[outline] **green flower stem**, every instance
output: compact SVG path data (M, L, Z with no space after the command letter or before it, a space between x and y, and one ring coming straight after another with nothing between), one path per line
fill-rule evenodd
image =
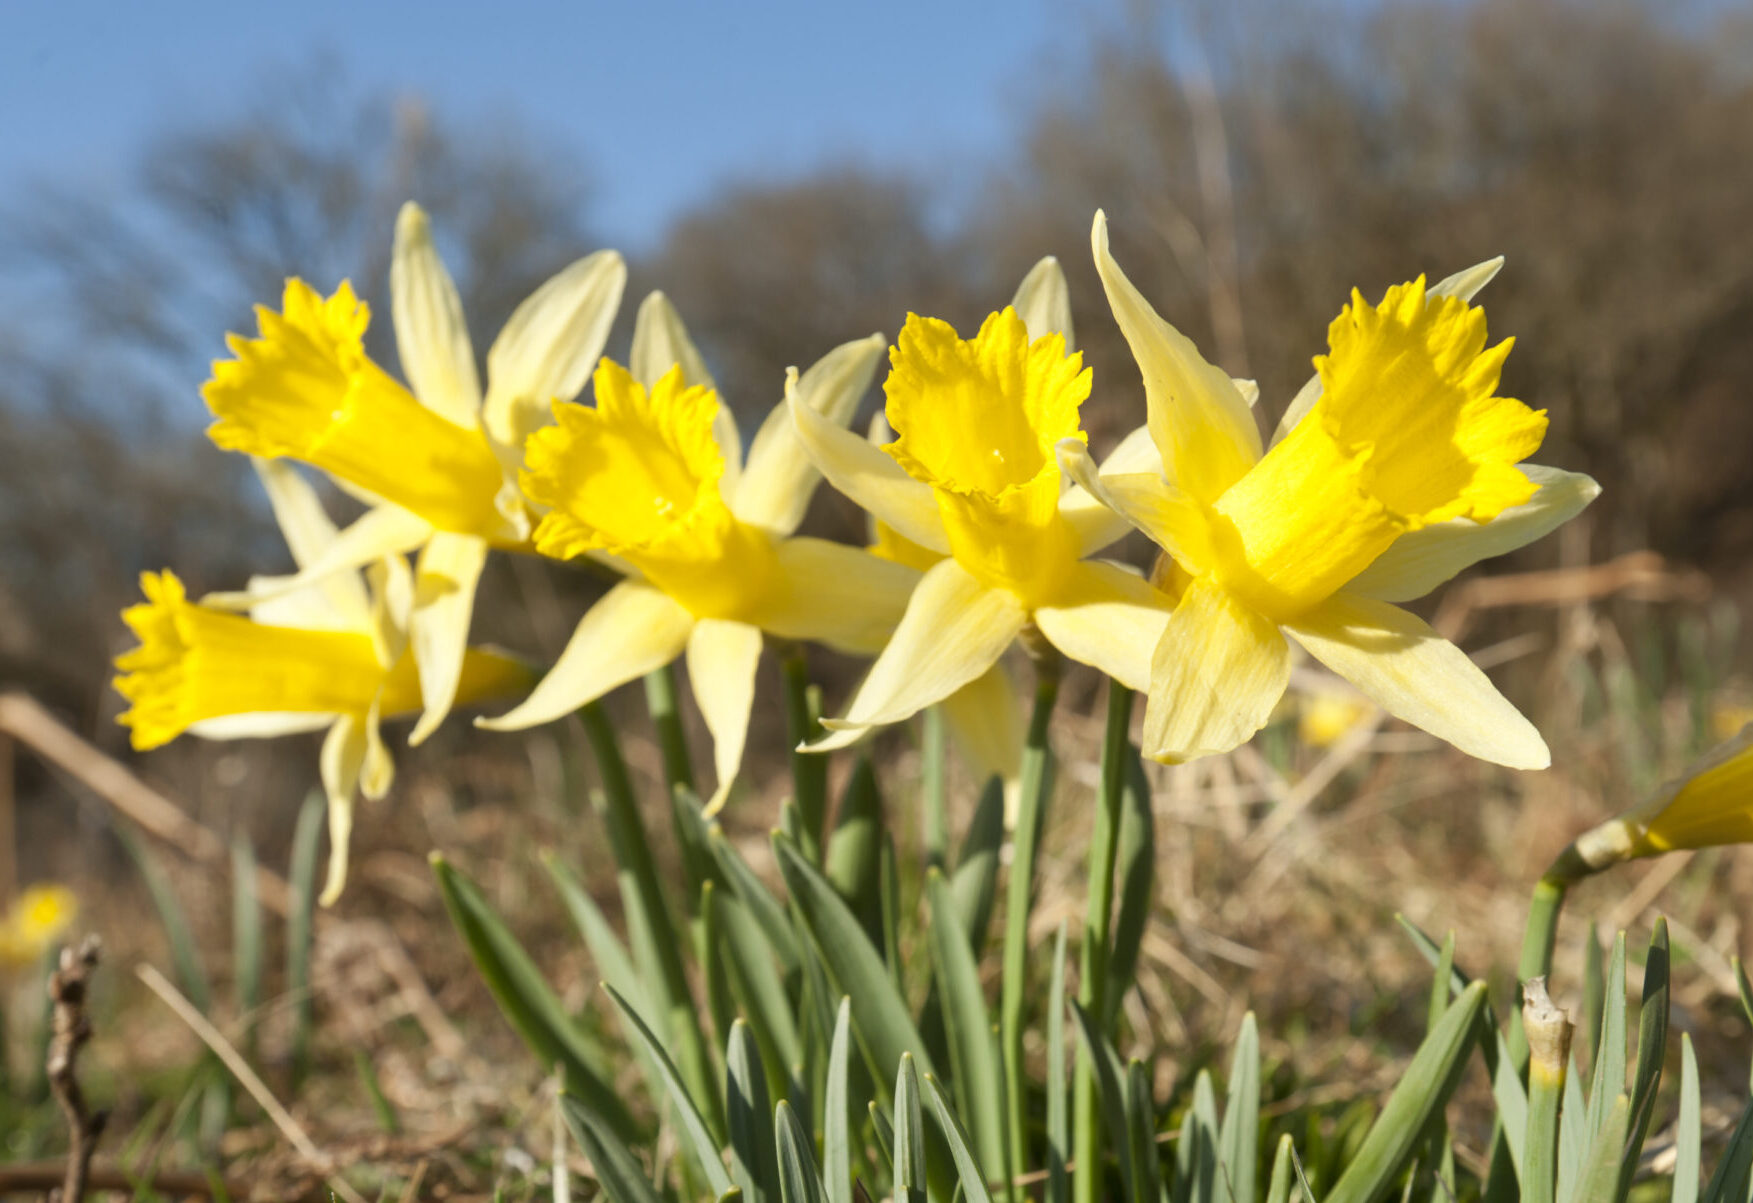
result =
M1529 1076L1527 1129L1524 1146L1523 1203L1554 1203L1558 1153L1558 1118L1568 1062L1572 1028L1564 1012L1552 1004L1542 976L1524 979L1523 1028L1532 1050Z
M946 867L949 841L947 813L947 730L942 707L934 706L926 709L923 716L922 777L922 840L927 865L940 868Z
M649 711L657 734L665 777L672 791L679 786L692 790L696 788L686 739L681 720L675 671L672 663L645 675L644 682Z
M727 1130L719 1091L681 959L681 944L667 906L615 730L600 702L591 702L578 711L597 761L601 780L600 810L622 878L622 894L633 955L648 989L653 989L676 1049L680 1071L717 1137L723 1139Z
M688 744L681 717L675 668L672 663L647 674L644 681L648 706L658 742L671 805L669 809L673 832L684 863L686 884L683 890L684 903L690 917L698 917L700 884L714 876L711 852L698 837L699 826L685 823L678 808L684 806L698 809L699 803Z
M1537 977L1545 977L1550 973L1555 949L1558 922L1568 889L1575 877L1566 872L1566 856L1562 856L1536 885L1530 904L1517 973L1518 982L1526 982ZM1512 1009L1506 1045L1519 1072L1525 1073L1528 1065L1529 1049L1519 1006Z
M1049 721L1058 696L1061 665L1055 653L1036 657L1037 678L1033 710L1027 734L1021 769L1020 793L1007 894L1005 939L1002 964L1001 1020L1011 1183L1021 1178L1028 1160L1024 1117L1023 1014L1026 987L1028 930L1036 855L1043 824L1046 797L1051 787Z
M1092 1017L1105 1015L1115 869L1133 692L1110 680L1102 756L1099 800L1089 850L1087 907L1081 951L1079 1003ZM1077 1168L1074 1198L1077 1203L1095 1203L1101 1186L1102 1122L1093 1063L1086 1047L1080 1042L1074 1081L1074 1155Z
M826 810L828 758L824 754L799 751L799 747L818 738L823 732L811 695L807 659L802 647L793 645L780 658L794 788L794 797L801 821L800 844L805 854L813 863L820 864Z

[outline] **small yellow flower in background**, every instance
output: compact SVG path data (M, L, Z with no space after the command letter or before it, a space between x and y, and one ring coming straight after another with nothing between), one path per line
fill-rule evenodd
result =
M1717 739L1728 739L1753 722L1753 705L1737 704L1723 702L1713 705L1710 717L1711 729Z
M418 745L439 725L457 698L477 584L490 546L527 549L535 518L516 487L525 438L548 420L550 404L577 396L605 342L625 284L625 263L611 250L581 258L544 284L515 311L487 354L487 386L483 394L457 290L433 244L426 213L410 201L398 217L391 273L392 317L407 388L366 357L362 344L370 313L346 282L327 300L300 279L288 280L280 313L258 306L259 339L230 336L234 360L217 362L203 394L217 420L208 432L218 446L259 457L296 459L321 469L373 506L284 588L298 588L326 575L419 549L409 630L420 674L423 713L409 740ZM240 593L204 598L208 604L245 609L260 599Z
M185 732L214 739L268 736L328 729L319 764L330 811L332 855L324 903L333 902L344 884L354 791L379 799L390 787L394 767L378 731L382 718L419 713L423 702L419 670L408 646L407 617L413 605L413 587L406 559L390 554L371 567L371 590L357 571L335 572L289 590L285 578L253 578L245 595L257 598L248 616L189 601L182 584L171 572L142 574L145 602L122 612L141 645L117 658L116 689L133 704L120 718L139 751L161 746ZM288 465L259 460L256 464L299 567L321 561L338 536L310 485ZM527 667L489 651L469 648L463 657L454 696L458 703L518 695L533 678Z
M0 919L0 964L27 966L39 964L76 922L79 911L78 897L68 888L53 883L28 886Z
M1671 851L1753 842L1753 724L1747 725L1739 734L1717 747L1647 801L1581 835L1556 863L1563 876L1574 877L1601 870L1621 861L1654 856Z
M880 449L793 404L798 433L827 478L897 536L942 559L926 570L899 626L842 718L825 722L834 733L811 746L819 751L846 745L873 727L900 721L982 677L1031 624L1057 650L1141 691L1149 684L1149 654L1168 619L1169 598L1119 565L1085 559L1125 534L1125 521L1080 488L1066 489L1053 449L1063 438L1083 442L1078 410L1090 391L1090 374L1067 348L1071 316L1062 274L1050 260L1030 275L1012 306L987 318L975 338L964 341L944 322L911 314L890 356L886 414L899 437ZM1129 467L1141 440L1128 439L1115 457Z
M585 615L556 664L526 701L508 714L478 724L497 730L518 729L553 720L682 655L713 740L717 785L708 810L722 806L741 763L764 632L788 639L818 641L843 651L873 654L897 623L918 573L855 548L795 534L820 477L798 444L788 409L777 405L757 433L744 460L739 434L672 305L654 292L638 311L630 372L605 358L595 374L595 407L556 402L555 424L530 437L522 485L530 500L548 509L533 537L541 553L563 559L585 554L608 557L630 573ZM873 375L884 341L874 336L838 347L786 387L789 402L838 430L848 422Z
M1263 451L1247 395L1156 313L1125 276L1109 251L1105 217L1098 212L1092 233L1093 253L1111 305L1143 373L1160 470L1126 474L1098 471L1077 439L1058 445L1066 470L1164 548L1167 564L1159 576L1177 595L1176 609L1155 650L1143 740L1146 754L1170 762L1233 749L1260 729L1284 691L1291 663L1287 635L1389 712L1483 759L1519 768L1544 768L1551 758L1539 734L1460 650L1394 602L1417 598L1464 568L1532 541L1579 512L1599 491L1587 476L1517 464L1540 446L1546 417L1494 391L1509 342L1487 349L1484 314L1467 303L1497 269L1492 262L1426 289L1422 279L1390 289L1379 306L1356 294L1329 330L1330 354L1316 358L1317 375L1292 404L1275 445Z
M1373 704L1361 696L1329 690L1304 695L1297 708L1298 739L1307 746L1321 748L1331 747L1377 709Z

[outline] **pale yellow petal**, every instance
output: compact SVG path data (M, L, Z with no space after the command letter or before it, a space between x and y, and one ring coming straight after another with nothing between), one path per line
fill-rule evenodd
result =
M211 593L201 598L201 604L223 609L248 611L273 597L282 596L317 585L333 574L360 568L385 557L404 553L425 543L435 532L431 524L399 506L385 506L368 511L339 533L315 560L291 576L258 579L245 591Z
M869 727L897 722L945 698L992 667L1024 626L1028 617L1018 600L1006 591L986 588L952 560L946 560L924 574L900 623L852 701L844 717L823 722L835 735L812 746L821 749L853 742Z
M376 656L381 666L394 666L401 657L407 645L416 596L413 572L405 556L396 553L375 562L367 569L371 596L370 631Z
M290 462L252 457L252 464L267 494L273 514L299 569L317 564L339 535L308 479ZM357 572L340 570L288 594L264 578L250 584L262 597L277 596L284 602L279 618L262 616L252 606L252 616L259 621L277 623L301 611L307 621L292 621L284 625L322 625L331 629L360 628L369 614L369 601Z
M1199 507L1161 476L1151 472L1110 474L1099 472L1083 445L1075 440L1062 440L1056 449L1063 471L1077 482L1084 495L1097 498L1105 509L1133 528L1142 531L1183 566L1197 572L1209 561L1207 521Z
M1090 560L1077 565L1075 577L1067 585L1060 605L1037 607L1032 618L1048 641L1070 658L1098 669L1127 687L1142 692L1150 689L1152 656L1168 624L1174 606L1170 599L1138 576L1116 564Z
M695 625L687 640L686 656L690 682L713 741L713 754L717 785L704 810L709 816L721 809L739 772L754 699L756 670L764 642L760 629L746 624L714 619L702 619Z
M360 776L360 791L367 799L380 800L388 793L394 778L394 761L381 734L381 720L380 705L375 702L367 715L365 723L366 749Z
M1530 501L1507 509L1483 525L1462 517L1431 525L1403 535L1345 587L1348 592L1394 603L1420 597L1479 561L1510 552L1539 539L1577 515L1599 495L1600 486L1586 475L1525 463L1518 469L1539 487Z
M1532 769L1547 768L1551 758L1542 737L1463 652L1414 615L1385 602L1341 592L1284 628L1315 658L1346 679L1390 713L1445 740L1470 755L1513 768Z
M1024 322L1031 341L1055 333L1063 335L1066 353L1076 349L1069 289L1063 270L1056 257L1049 255L1038 261L1021 282L1011 304Z
M1188 339L1162 319L1131 283L1110 253L1106 216L1098 210L1092 231L1092 245L1096 262L1110 305L1141 371L1146 389L1150 430L1172 480L1193 498L1210 504L1261 458L1261 438L1248 404L1226 373L1207 362Z
M1143 472L1152 472L1160 475L1163 471L1163 463L1148 426L1140 426L1126 435L1100 463L1101 472L1111 474L1125 474Z
M1019 780L1025 721L1015 682L1000 662L944 699L941 705L949 730L977 780L982 782L996 774L1010 787Z
M271 738L294 734L301 734L325 729L337 719L335 714L299 712L255 712L244 714L228 715L198 721L187 726L188 733L204 739L223 740L250 738Z
M893 458L864 439L820 415L794 395L786 401L799 441L829 483L880 521L913 542L941 555L950 555L949 541L931 487L910 477Z
M343 715L336 720L322 746L319 762L320 775L327 798L331 848L326 883L319 900L322 906L332 906L343 891L348 869L350 842L356 793L369 742L364 715Z
M1240 378L1232 378L1232 383L1244 401L1251 409L1258 404L1260 393L1258 382L1252 379Z
M788 536L802 521L821 476L800 440L786 403L779 404L770 412L751 444L742 480L731 503L733 512L743 521ZM816 362L794 382L788 377L786 392L836 426L847 427L869 387L887 346L884 335L874 335L841 345Z
M1290 656L1287 642L1274 624L1235 600L1208 577L1190 583L1155 649L1144 724L1143 751L1160 761L1179 762L1231 750L1247 741L1268 721L1288 682Z
M411 389L421 403L459 425L473 427L479 421L481 390L472 346L459 294L433 243L428 215L411 200L402 207L396 225L390 280L393 325L402 369Z
M1498 274L1505 261L1501 255L1450 275L1429 289L1426 296L1453 296L1469 301ZM1270 441L1275 446L1301 421L1322 394L1321 378L1317 374L1311 376L1299 390L1281 418Z
M504 716L476 719L476 726L494 730L519 730L555 720L611 691L618 686L672 662L683 651L695 620L687 610L658 590L640 581L625 581L615 586L586 613L556 663L526 700Z
M553 401L575 399L596 367L620 301L627 270L620 254L606 249L580 259L543 284L516 309L487 354L488 384L481 419L503 462L513 469L522 464L523 445L529 434L550 421Z
M488 545L483 539L437 531L423 550L418 562L414 588L414 602L409 631L425 708L410 737L410 745L418 745L431 735L449 713L463 666L477 585L487 557Z
M795 537L776 544L778 571L771 591L746 619L779 637L820 642L845 652L870 655L880 651L900 621L921 574L916 570L847 545L809 537Z

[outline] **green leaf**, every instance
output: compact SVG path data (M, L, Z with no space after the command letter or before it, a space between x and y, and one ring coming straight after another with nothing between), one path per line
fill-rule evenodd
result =
M1628 1130L1630 1107L1629 1096L1621 1092L1604 1112L1600 1128L1593 1135L1573 1203L1620 1203L1624 1196L1619 1191L1620 1160ZM1594 1088L1599 1091L1601 1084L1596 1083ZM1613 985L1609 979L1609 994ZM1609 997L1609 1009L1614 1005Z
M892 1166L894 1161L894 1135L893 1124L889 1114L874 1099L867 1104L867 1111L872 1123L872 1133L877 1145L881 1159Z
M1289 1196L1292 1183L1292 1162L1293 1144L1291 1136L1287 1133L1281 1136L1277 1145L1266 1199L1266 1203L1289 1203Z
M824 873L862 924L874 944L882 939L880 880L882 829L881 798L873 768L867 755L860 757L841 795L835 825L825 856Z
M1628 1141L1623 1154L1619 1194L1622 1198L1629 1193L1653 1115L1666 1052L1670 1003L1670 956L1668 927L1665 919L1657 919L1647 955L1640 1006L1638 1047L1631 1094L1631 1114Z
M295 1092L302 1083L309 1069L309 1053L314 1013L310 974L317 853L327 807L324 795L314 790L306 795L297 818L289 868L290 904L287 919L287 989L292 1002L291 1077Z
M1558 1145L1557 1197L1560 1203L1569 1203L1581 1173L1588 1146L1588 1134L1585 1127L1586 1103L1581 1083L1582 1075L1574 1054L1566 1078L1560 1122Z
M188 1000L204 1015L212 1015L212 991L210 981L183 907L159 861L134 832L125 826L117 826L115 832L134 862L148 890L159 919L168 939L177 983Z
M1427 1013L1427 1033L1439 1023L1453 996L1453 987L1455 943L1455 935L1452 929L1446 935L1436 965Z
M914 1055L925 1072L933 1072L924 1043L902 997L896 992L883 960L834 888L787 840L775 839L774 847L781 873L823 962L840 992L851 999L855 1033L878 1080L886 1079L906 1054Z
M568 1094L561 1097L562 1112L566 1125L590 1162L603 1193L613 1203L663 1203L632 1150L613 1128L580 1100Z
M902 1053L895 1083L893 1133L895 1153L893 1178L895 1203L923 1203L927 1195L927 1162L918 1076L912 1054Z
M1128 1155L1131 1161L1131 1179L1137 1203L1156 1203L1160 1181L1160 1167L1156 1147L1156 1117L1148 1070L1142 1061L1134 1059L1129 1062L1127 1076Z
M1233 1053L1223 1122L1218 1142L1220 1198L1227 1197L1235 1203L1254 1203L1258 1147L1260 1079L1260 1056L1258 1030L1254 1014L1250 1012L1244 1016Z
M974 810L950 882L961 926L977 958L985 946L995 903L1004 830L1004 793L1002 780L995 776L987 781Z
M557 1065L563 1069L566 1088L618 1133L630 1135L634 1128L620 1097L592 1065L590 1054L570 1014L547 984L531 958L479 892L477 886L436 853L431 859L442 899L483 980L509 1022L528 1045L544 1069Z
M926 884L930 920L929 935L934 977L939 989L951 1063L955 1072L955 1087L963 1115L968 1117L974 1132L982 1165L998 1169L1004 1166L1004 1103L999 1066L990 1038L991 1022L973 953L958 918L950 887L939 870L927 869Z
M1183 1122L1182 1137L1188 1141L1188 1156L1186 1174L1191 1198L1199 1203L1215 1203L1218 1197L1216 1189L1218 1121L1215 1091L1210 1071L1202 1069L1195 1079L1192 1101ZM1180 1151L1177 1149L1177 1165L1180 1166Z
M980 1165L968 1147L968 1136L934 1077L928 1074L924 1079L924 1085L931 1102L935 1116L955 1162L962 1193L968 1203L992 1203ZM961 934L958 930L955 934L959 940Z
M1682 1056L1682 1071L1676 1141L1676 1156L1671 1203L1698 1203L1702 1179L1702 1120L1699 1076L1694 1050L1689 1035L1684 1033L1681 1038Z
M1123 754L1125 770L1117 862L1120 883L1119 904L1112 926L1103 1019L1105 1028L1112 1031L1124 996L1133 987L1142 941L1154 907L1155 830L1150 788L1136 747L1128 743Z
M1598 1054L1598 1045L1606 1004L1606 954L1601 943L1599 925L1590 923L1585 946L1583 1025L1581 1029L1588 1039L1597 1042L1590 1050L1591 1057Z
M236 1008L247 1026L245 1032L245 1059L253 1059L256 1042L256 1011L260 1003L263 966L263 920L257 889L257 862L252 846L241 836L232 842L233 922L233 976Z
M709 829L709 846L714 857L737 900L744 906L758 925L786 975L796 972L800 964L800 953L792 927L784 908L754 871L731 845L718 824L714 822Z
M1753 1099L1750 1099L1743 1111L1719 1163L1704 1191L1703 1203L1742 1203L1746 1199L1750 1172L1753 1167Z
M849 1099L851 1006L849 999L842 997L838 1008L829 1056L824 1106L824 1155L828 1203L853 1203Z
M829 1203L811 1151L811 1138L788 1103L782 1100L778 1103L776 1115L779 1193L782 1203Z
M1607 1121L1613 1101L1625 1088L1627 1030L1626 973L1626 937L1621 931L1616 937L1606 979L1606 992L1601 1026L1597 1040L1594 1066L1589 1085L1589 1102L1586 1121L1592 1151L1595 1139Z
M1383 1198L1408 1161L1427 1122L1443 1107L1457 1085L1475 1037L1487 993L1484 983L1473 983L1454 1002L1417 1051L1353 1160L1327 1195L1327 1203L1372 1203Z
M779 1167L775 1160L776 1138L772 1108L754 1037L746 1024L739 1020L732 1024L726 1052L726 1110L732 1156L731 1176L751 1203L767 1203L769 1185L778 1179Z
M750 911L733 894L713 888L709 902L713 924L723 943L723 966L730 985L753 1032L768 1070L769 1084L787 1081L791 1068L803 1062L803 1048L796 1017L775 960L772 945Z
M1065 1203L1069 1196L1067 1165L1071 1148L1070 1120L1065 1032L1067 927L1062 919L1056 933L1049 983L1047 1019L1047 1068L1046 1081L1048 1182L1046 1196L1047 1203Z
M1745 964L1739 956L1732 958L1732 965L1735 973L1740 1001L1749 1023L1753 1025L1753 980L1750 980Z
M616 1004L633 1033L659 1067L680 1121L680 1127L695 1161L704 1173L713 1192L719 1195L734 1184L724 1165L720 1147L676 1065L655 1033L639 1016L627 1000L605 983L604 988Z
M585 942L600 980L607 982L631 1002L648 1023L656 1025L659 1021L628 953L600 908L571 871L551 852L544 852L540 859L552 882L569 917Z
M1112 1139L1122 1141L1130 1130L1124 1085L1125 1075L1118 1057L1109 1041L1096 1027L1091 1017L1074 1000L1069 1005L1075 1020L1080 1038L1093 1066L1106 1129ZM1123 1146L1117 1150L1123 1181L1123 1193L1127 1200L1136 1200L1131 1159ZM1080 1166L1077 1172L1101 1176L1101 1165Z
M714 1033L728 1046L731 1029L737 1018L737 1007L729 977L726 942L722 933L722 909L716 905L715 898L724 888L721 883L707 880L702 883L699 909L697 948L706 1001L706 1012L710 1016ZM762 1057L764 1076L767 1062Z

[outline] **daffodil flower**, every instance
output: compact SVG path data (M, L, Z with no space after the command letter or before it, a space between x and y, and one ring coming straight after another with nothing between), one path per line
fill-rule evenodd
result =
M77 896L67 887L52 883L43 883L27 887L0 918L0 966L28 967L42 964L47 955L76 921L79 908Z
M513 730L553 720L682 655L713 741L717 786L707 808L721 808L740 766L764 632L786 639L818 641L847 652L873 654L894 627L918 573L858 549L795 534L820 477L799 446L788 409L778 405L760 428L744 461L739 436L674 308L655 293L639 309L630 371L605 358L595 373L595 408L556 402L555 424L530 437L522 487L532 501L549 508L533 536L538 550L551 557L608 556L631 572L583 617L558 661L522 706L480 726ZM874 336L836 348L785 388L789 402L836 429L844 428L873 376L885 340Z
M366 357L362 342L370 313L346 282L327 300L300 279L288 280L280 313L258 306L260 339L229 338L234 360L218 362L203 394L217 420L208 432L218 446L260 457L297 459L321 469L373 507L330 544L324 555L286 585L300 586L325 575L419 548L410 631L422 690L422 713L409 742L420 744L439 724L456 701L476 588L490 547L528 550L534 516L516 487L526 437L548 420L549 405L577 396L604 344L625 284L625 265L613 250L579 259L543 285L515 311L487 354L487 386L483 394L457 291L433 244L428 218L411 202L398 217L391 273L392 318L407 388ZM242 609L256 600L238 593L205 598L206 603Z
M372 589L357 571L332 572L290 589L285 578L253 578L245 595L257 598L248 616L188 600L183 584L172 572L142 574L145 601L122 612L141 645L117 658L116 689L133 704L120 718L137 750L155 749L185 732L215 739L269 736L327 729L319 766L329 805L332 852L324 903L332 902L344 885L354 793L380 799L392 784L393 764L378 731L381 719L420 712L423 694L406 627L414 589L406 559L392 553L371 566ZM257 460L258 469L296 561L303 571L329 554L338 536L310 485L290 465ZM454 695L459 703L519 695L533 676L525 666L489 651L468 648L461 661Z
M1539 447L1546 416L1495 392L1509 341L1487 349L1484 313L1468 301L1497 269L1491 262L1427 290L1422 279L1392 288L1372 307L1358 292L1329 328L1330 354L1316 358L1317 378L1300 394L1275 445L1265 452L1245 393L1152 309L1110 255L1105 217L1098 212L1091 237L1096 263L1114 313L1143 374L1160 472L1099 473L1079 441L1063 441L1058 450L1066 470L1153 539L1167 553L1159 577L1178 597L1173 617L1155 647L1144 733L1144 751L1158 760L1179 761L1235 748L1264 724L1287 685L1291 655L1287 636L1386 710L1482 759L1520 768L1544 768L1550 756L1541 736L1459 649L1395 603L1420 596L1469 565L1535 540L1580 511L1599 491L1588 477L1519 463Z
M939 703L952 735L980 781L998 775L1005 788L1007 817L1012 813L1020 783L1024 722L1014 683L1001 661ZM924 573L946 558L906 539L873 515L869 519L871 541L866 549L872 554ZM876 446L890 442L895 438L883 414L876 414L870 426L869 441Z
M893 636L841 719L825 721L833 733L810 746L818 751L851 743L870 728L901 720L952 695L987 672L1016 638L1030 628L1068 657L1094 666L1132 689L1149 686L1149 652L1167 623L1170 599L1119 565L1085 559L1127 533L1124 521L1081 488L1065 489L1053 449L1062 438L1084 442L1078 414L1091 386L1079 354L1066 354L1071 320L1062 276L1051 262L1032 272L1013 305L989 317L973 340L963 340L944 322L910 315L890 357L886 413L899 438L880 449L823 421L805 406L791 406L799 436L831 483L910 544L944 558L926 570ZM1123 467L1132 465L1144 443L1134 437L1115 452Z
M1753 842L1753 724L1746 726L1739 734L1717 747L1647 801L1583 834L1557 862L1561 872L1580 877L1626 860L1650 857L1674 851Z

